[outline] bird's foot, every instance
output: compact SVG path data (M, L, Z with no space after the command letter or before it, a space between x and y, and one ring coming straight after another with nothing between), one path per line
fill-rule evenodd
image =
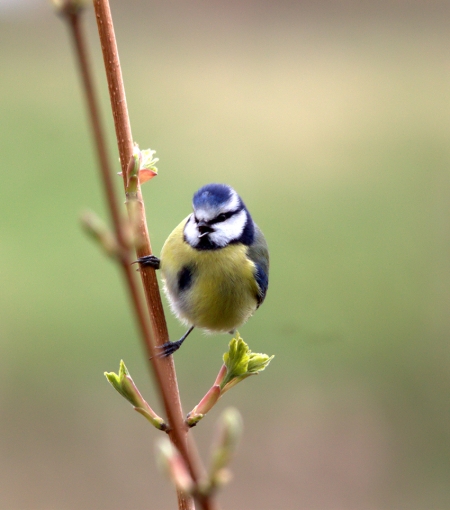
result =
M149 255L138 258L136 262L138 263L140 267L151 267L155 269L156 270L160 269L160 259L154 255Z
M159 353L155 356L159 358L164 358L169 356L179 349L184 341L194 328L192 325L183 336L179 340L175 341L169 341L159 346L155 346Z
M182 344L184 339L180 339L182 340L174 341L169 341L165 343L162 345L155 347L158 351L157 358L165 358L171 355L180 348L181 344Z

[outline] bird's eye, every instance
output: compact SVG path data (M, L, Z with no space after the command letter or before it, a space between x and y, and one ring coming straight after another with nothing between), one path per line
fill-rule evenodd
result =
M214 222L222 222L226 220L231 217L232 213L228 213L230 212L226 213L222 213L220 214L216 217Z

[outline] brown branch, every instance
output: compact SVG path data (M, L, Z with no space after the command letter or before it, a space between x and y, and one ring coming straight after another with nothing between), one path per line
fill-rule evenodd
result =
M69 0L61 11L68 23L72 34L86 98L92 128L106 197L115 231L117 240L123 254L120 258L120 262L146 350L148 356L152 358L155 379L162 398L171 429L169 436L180 452L194 480L198 484L202 470L195 447L191 441L188 449L186 428L184 421L174 365L172 357L162 360L156 357L155 345L161 345L168 340L168 333L155 272L151 267L140 270L152 327L149 325L130 263L130 256L128 251L115 195L111 167L107 153L104 133L101 124L86 47L80 25L79 8L72 9ZM105 64L124 180L126 184L128 162L132 158L133 144L119 60L110 10L107 0L94 0L97 20ZM137 252L138 257L152 253L145 217L145 210L139 186L137 195L138 213L138 234L142 242ZM191 510L195 507L191 498L177 490L179 510ZM213 510L216 506L212 498L196 496L203 510ZM136 210L133 215L136 222Z
M172 358L160 359L156 356L155 345L161 345L169 339L155 271L151 268L142 268L140 272L153 328L153 334L148 335L146 345L148 356L152 357L154 369L160 391L162 395L166 411L176 444L188 465L194 480L199 479L196 470L189 465L185 439L186 435L173 360ZM123 176L125 187L128 165L133 153L133 144L120 65L111 15L108 2L103 0L99 0L94 3L106 72ZM151 254L151 246L146 223L145 210L140 190L138 185L137 200L138 209L133 212L133 219L141 245L137 251L139 257Z

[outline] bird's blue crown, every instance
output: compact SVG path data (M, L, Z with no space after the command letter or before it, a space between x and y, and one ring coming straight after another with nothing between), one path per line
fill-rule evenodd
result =
M205 209L212 208L216 209L229 201L232 196L233 192L232 188L224 184L211 183L204 186L195 193L193 197L193 203L194 209Z

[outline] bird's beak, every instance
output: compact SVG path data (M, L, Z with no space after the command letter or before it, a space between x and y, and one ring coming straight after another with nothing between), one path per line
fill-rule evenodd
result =
M197 226L199 233L198 237L201 238L205 236L214 231L214 229L207 223L203 221L199 221L197 224Z

